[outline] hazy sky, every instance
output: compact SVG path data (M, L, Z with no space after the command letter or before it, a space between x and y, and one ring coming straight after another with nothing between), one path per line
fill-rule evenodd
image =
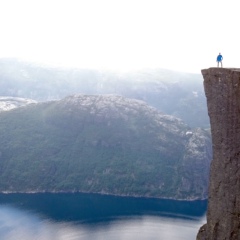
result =
M200 72L200 69L215 66L217 54L221 52L224 58L223 63L225 67L240 67L239 55L240 57L239 6L239 0L154 0L0 0L0 57L14 57L59 65L98 68L105 68L124 69L157 67L190 72Z

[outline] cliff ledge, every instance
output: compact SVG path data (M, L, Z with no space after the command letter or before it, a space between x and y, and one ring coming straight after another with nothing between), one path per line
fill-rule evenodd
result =
M208 112L210 118L213 148L213 160L211 164L210 175L209 194L207 216L207 223L199 229L197 240L240 240L240 69L230 68L210 68L202 70L202 74L204 79L204 87L207 100Z

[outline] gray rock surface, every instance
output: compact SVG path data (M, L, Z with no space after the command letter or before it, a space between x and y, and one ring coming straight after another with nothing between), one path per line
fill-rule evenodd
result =
M213 160L211 164L210 175L209 195L207 217L207 224L200 228L197 238L199 240L240 240L240 69L212 68L202 70L204 81L204 86L207 99L208 111L210 118L213 147Z

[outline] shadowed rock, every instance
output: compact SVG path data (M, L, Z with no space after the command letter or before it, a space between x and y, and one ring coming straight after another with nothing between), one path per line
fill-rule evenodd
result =
M212 68L202 70L205 92L207 99L208 111L210 119L213 147L213 160L211 164L208 207L207 216L207 224L200 228L197 238L199 240L240 240L240 69Z

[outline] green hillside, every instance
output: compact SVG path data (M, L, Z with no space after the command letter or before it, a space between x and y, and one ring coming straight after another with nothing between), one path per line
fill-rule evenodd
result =
M113 95L74 95L62 100L35 104L0 113L0 191L17 191L21 192L42 191L75 191L134 196L144 196L186 199L206 198L209 167L211 156L211 144L209 134L203 130L199 129L192 130L188 126L178 119L161 113L144 102Z

